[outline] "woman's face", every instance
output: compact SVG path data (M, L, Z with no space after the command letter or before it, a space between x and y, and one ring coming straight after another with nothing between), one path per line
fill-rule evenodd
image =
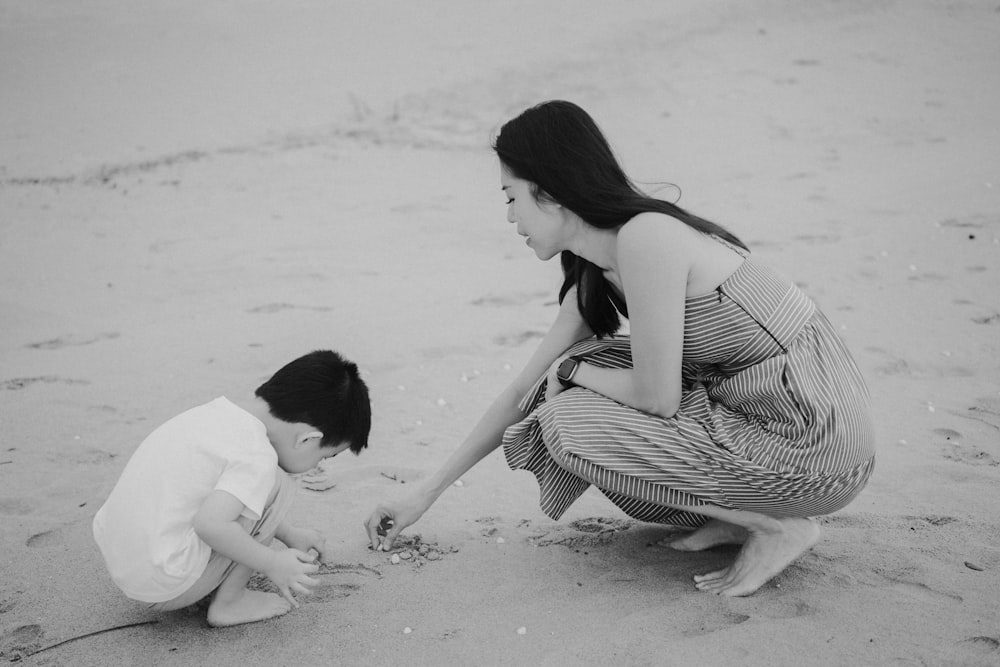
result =
M516 230L519 235L525 237L526 244L534 250L539 259L548 260L566 248L566 236L567 227L561 206L555 203L537 201L531 191L531 182L512 176L505 168L501 167L501 187L508 200L507 221L516 225Z

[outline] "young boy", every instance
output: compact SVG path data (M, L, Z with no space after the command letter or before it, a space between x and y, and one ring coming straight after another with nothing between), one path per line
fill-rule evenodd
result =
M367 444L371 420L368 391L355 365L332 351L314 351L282 367L241 408L222 397L178 415L154 430L135 451L110 495L93 520L93 533L114 582L132 599L152 604L152 610L165 611L189 606L215 591L206 613L210 626L224 626L257 621L283 614L298 605L292 593L306 594L318 581L308 575L317 572L316 558L322 558L326 540L316 531L288 525L285 520L296 485L285 473L302 473L348 448L357 455ZM246 589L255 570L268 576L282 595ZM289 548L282 551L268 548L275 536Z

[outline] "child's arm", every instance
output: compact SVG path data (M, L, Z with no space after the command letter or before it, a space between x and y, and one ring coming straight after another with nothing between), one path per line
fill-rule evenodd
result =
M313 558L300 550L292 548L281 551L276 551L254 540L237 521L244 508L244 504L228 492L216 490L209 495L194 518L193 525L196 534L216 552L265 575L278 587L282 595L297 608L298 604L293 597L292 592L308 594L310 588L319 582L308 575L319 570Z

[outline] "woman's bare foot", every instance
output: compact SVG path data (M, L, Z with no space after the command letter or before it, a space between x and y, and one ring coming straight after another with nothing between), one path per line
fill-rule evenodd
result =
M723 544L742 544L747 540L748 532L745 528L713 518L695 531L667 538L658 542L659 545L682 551L699 551Z
M285 614L291 609L291 605L285 598L276 594L244 589L232 598L221 597L217 594L210 603L207 614L207 622L214 627L229 626L259 621Z
M775 519L773 524L767 527L748 530L748 537L734 563L727 568L694 577L698 589L728 596L743 596L750 595L783 570L800 555L817 543L821 532L817 524L806 518L790 517L792 518Z

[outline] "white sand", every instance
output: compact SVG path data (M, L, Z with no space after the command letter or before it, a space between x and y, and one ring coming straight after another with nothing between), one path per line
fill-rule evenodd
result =
M1000 658L1000 443L1000 124L1000 13L995 2L786 1L371 3L362 8L324 3L135 3L0 3L0 591L0 659L10 660L89 632L152 619L158 623L87 637L23 659L28 664L546 664L995 664ZM511 472L496 452L407 532L441 548L442 560L395 566L368 550L361 522L377 503L438 466L529 354L553 316L559 267L538 262L508 227L489 139L497 124L530 103L557 97L572 99L594 113L637 180L679 184L683 206L730 227L765 261L803 285L841 330L871 385L877 409L880 463L866 492L846 510L824 519L825 540L749 599L726 599L698 592L690 577L729 561L732 549L693 555L648 547L668 529L631 522L593 491L556 524L540 513L533 477ZM293 356L318 347L334 347L360 362L373 393L376 420L369 452L336 460L334 490L300 494L294 518L329 533L336 570L301 608L278 620L219 631L208 629L199 611L154 616L122 597L107 577L90 535L90 521L134 447L157 424L187 407L256 383Z

